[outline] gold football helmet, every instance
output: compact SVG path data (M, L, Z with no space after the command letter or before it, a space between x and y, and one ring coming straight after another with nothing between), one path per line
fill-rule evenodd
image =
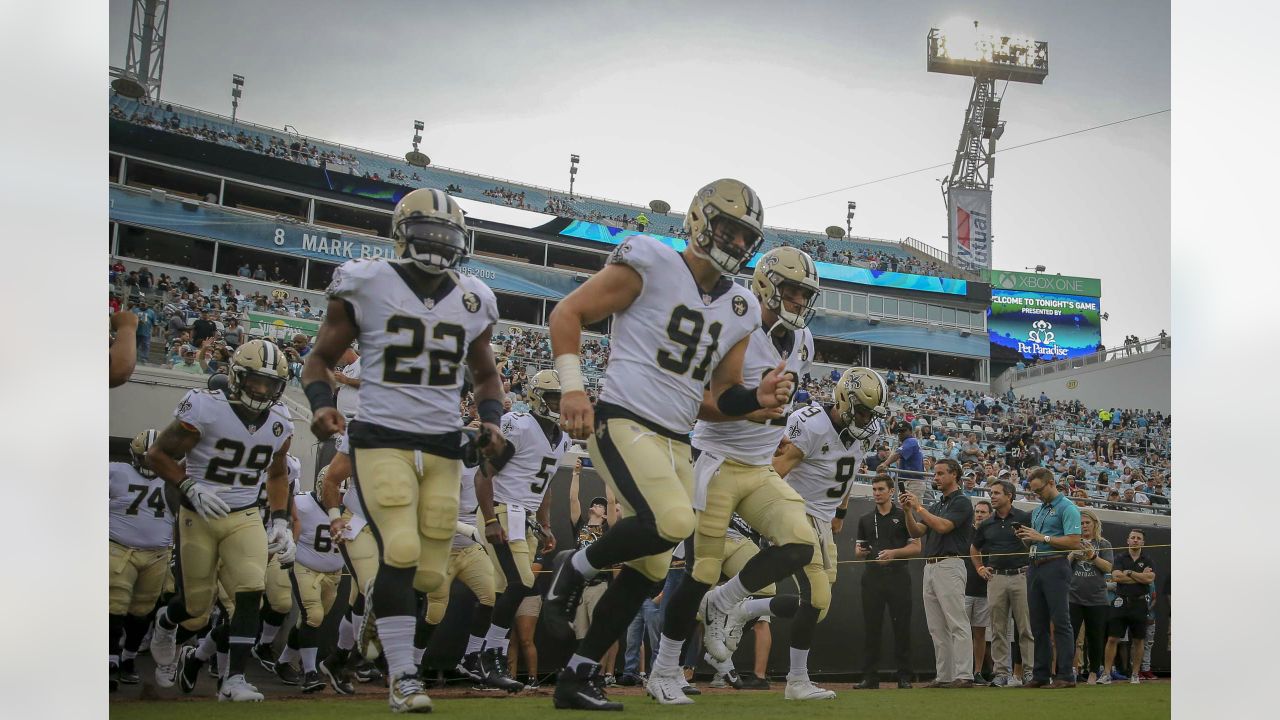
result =
M846 432L856 440L870 440L880 429L882 420L888 416L887 404L889 396L887 385L882 377L872 369L864 367L852 367L845 371L836 385L834 396L834 408L841 423L846 426Z
M155 441L157 434L156 429L148 429L141 432L132 440L130 447L131 463L138 473L145 478L153 478L157 475L150 467L146 460L147 451Z
M734 275L754 255L763 240L763 206L755 192L742 182L732 179L719 179L700 189L693 199L685 218L684 228L689 238L689 244L695 255L709 261L725 274ZM744 246L739 246L730 239L723 226L726 221L747 231L747 240Z
M405 195L397 204L393 213L391 238L400 258L411 260L428 273L441 273L453 268L466 253L466 226L464 214L457 202L443 191L432 188L419 188Z
M779 321L792 330L803 329L814 315L816 302L819 295L819 276L814 262L805 252L793 247L783 246L775 248L764 254L754 269L751 288L761 304L777 314ZM790 312L783 297L783 290L786 286L797 288L806 295L800 312Z
M530 379L528 388L526 393L532 414L555 422L559 422L561 389L558 373L550 368L538 372Z
M258 338L238 346L232 357L229 379L228 400L233 403L238 403L251 410L261 412L275 404L283 394L289 377L289 365L284 353L273 343Z

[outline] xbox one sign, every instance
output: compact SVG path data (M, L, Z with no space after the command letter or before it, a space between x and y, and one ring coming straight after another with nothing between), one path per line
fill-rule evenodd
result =
M1054 293L1066 294L1089 297L1101 297L1101 283L1099 279L1057 275L1034 274L999 270L991 270L982 272L983 279L990 283L993 290Z

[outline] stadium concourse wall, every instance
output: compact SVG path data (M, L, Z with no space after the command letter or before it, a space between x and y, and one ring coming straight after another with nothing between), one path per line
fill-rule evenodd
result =
M1042 392L1054 401L1079 400L1085 407L1100 408L1108 407L1153 409L1167 414L1171 412L1171 349L1167 347L1146 347L1143 352L1116 357L1123 350L1110 352L1105 362L1087 363L1088 358L1076 358L1078 362L1064 361L1050 365L1032 367L1024 371L1009 370L1007 375L1012 381L1000 378L1011 386L1016 394L1023 397L1038 397Z

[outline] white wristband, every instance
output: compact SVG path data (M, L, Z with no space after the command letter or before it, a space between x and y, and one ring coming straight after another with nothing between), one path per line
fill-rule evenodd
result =
M562 393L585 390L584 380L580 367L580 356L576 354L557 355L554 362Z
M328 518L332 521L337 519L342 515L339 509L335 507L327 509Z

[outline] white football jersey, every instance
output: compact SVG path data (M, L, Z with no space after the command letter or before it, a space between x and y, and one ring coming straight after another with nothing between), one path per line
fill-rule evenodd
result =
M430 297L419 295L406 280L408 269L401 261L359 259L346 262L336 270L327 292L330 297L349 302L359 333L362 384L358 392L359 422L385 429L418 435L437 435L461 429L458 406L465 356L472 342L497 320L496 300L491 290L477 277L455 273L447 274L437 291Z
M703 293L680 254L652 237L637 234L615 249L608 262L626 265L640 274L644 287L632 305L614 316L609 360L600 401L618 406L677 435L687 435L694 424L704 391L722 357L759 324L760 312L755 296L725 276L712 294ZM747 386L755 384L752 378L743 375Z
M344 507L350 511L353 516L350 526L355 526L357 519L360 526L348 534L352 537L366 522L366 515L357 490L355 478L349 478L347 482L347 488L344 493L341 501ZM350 456L350 447L348 435L345 431L337 440L335 444L335 452Z
M132 548L154 549L170 546L172 538L172 519L164 499L164 481L161 477L145 478L129 463L111 462L109 466L109 539L117 543Z
M787 437L804 454L804 458L784 478L804 499L808 514L825 522L832 521L836 509L849 493L849 488L865 454L864 442L850 439L836 430L827 412L821 405L813 404L792 413L787 425ZM879 439L879 427L868 444L873 446ZM879 426L880 421L872 420Z
M289 485L288 492L290 499L302 491L300 486L301 468L300 460L289 453L286 457L286 466L288 471ZM260 512L266 525L269 518L270 510L265 471L259 485L258 500Z
M462 467L459 501L458 521L477 528L480 532L484 530L477 525L478 504L475 489L475 477L479 467ZM455 550L467 547L476 543L471 537L460 534L455 534L452 545Z
M514 453L493 478L493 493L495 502L520 506L531 513L540 506L549 482L556 472L562 458L572 444L571 438L558 427L553 425L553 439L548 439L536 417L532 414L509 412L502 418L500 427L505 438L514 448Z
M357 415L359 408L359 400L358 396L359 388L346 385L338 385L336 404L338 410L347 418L352 418ZM346 366L340 371L345 377L358 380L362 377L361 368L361 359L357 358L354 362Z
M296 561L305 567L316 572L333 572L343 569L344 562L337 545L330 534L330 519L313 492L294 495L294 502L297 510L299 529L296 545Z
M757 466L769 464L785 430L785 417L767 424L757 423L745 419L722 422L698 421L694 428L691 445L699 449L713 452L743 464ZM782 353L765 329L758 324L751 335L743 364L743 375L746 385L753 386L785 358L787 371L794 372L797 382L809 371L814 350L812 333L806 328L788 334ZM786 408L788 412L792 409L790 402Z
M186 474L201 484L211 488L234 510L252 506L257 503L259 486L267 477L265 472L275 455L293 435L294 429L288 409L278 402L249 424L240 418L222 391L193 389L186 394L173 413L176 418L200 433L200 439L186 456Z

